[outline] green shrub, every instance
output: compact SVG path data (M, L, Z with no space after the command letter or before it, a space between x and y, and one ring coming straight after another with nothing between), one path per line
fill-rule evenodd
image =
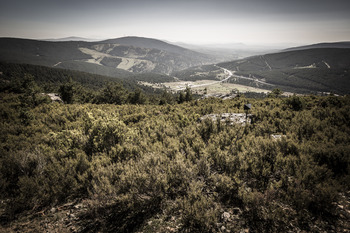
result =
M216 223L219 217L219 210L212 197L205 193L205 186L202 182L194 181L189 184L189 189L186 196L182 199L178 199L179 210L182 215L182 220L183 228L191 232L213 232L216 227Z
M299 111L304 109L305 103L304 101L301 97L297 96L294 95L294 96L288 98L284 100L285 105L286 105L290 108L295 111Z

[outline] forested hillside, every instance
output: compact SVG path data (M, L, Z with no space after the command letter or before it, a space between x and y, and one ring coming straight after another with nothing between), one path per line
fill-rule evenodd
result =
M157 103L172 103L177 101L178 96L168 94L163 90L153 88L138 84L139 81L157 82L174 80L171 77L159 74L131 74L119 78L115 78L76 71L22 64L0 63L0 91L4 92L25 93L31 95L41 93L59 93L63 98L69 94L69 103L134 103L141 101L140 103L150 102Z
M6 85L6 82L12 81L15 79L23 79L25 74L29 74L33 76L36 82L40 85L42 84L46 86L53 85L53 86L61 84L67 82L70 77L72 80L79 83L84 86L96 89L101 87L108 82L122 82L129 86L136 86L138 81L147 81L151 83L154 83L166 81L175 81L172 77L165 75L152 73L136 74L131 73L115 75L118 77L113 77L100 75L79 71L70 70L66 69L54 68L25 64L18 64L12 63L0 62L1 85Z
M350 48L331 48L332 44L328 44L329 48L301 49L257 56L252 57L230 62L224 62L217 65L233 71L237 74L237 79L232 82L253 86L256 85L261 85L261 81L276 87L280 88L286 91L304 93L329 92L343 95L350 93L350 70L349 72L350 63L349 59L350 53Z
M128 102L109 104L78 103L71 104L53 103L34 88L39 84L32 82L21 82L22 88L1 90L0 99L0 200L0 230L7 232L42 232L46 231L73 232L294 232L342 232L349 230L350 138L350 97L317 97L313 96L281 98L247 99L242 96L231 100L210 99L173 104L162 102L135 105ZM231 124L227 121L198 120L205 114L244 113L243 105L251 102L252 124ZM110 93L107 88L100 92L101 99Z

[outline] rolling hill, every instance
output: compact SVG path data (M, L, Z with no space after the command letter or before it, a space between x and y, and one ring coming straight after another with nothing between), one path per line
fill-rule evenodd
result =
M212 57L158 40L138 37L123 37L125 38L114 39L97 42L73 41L62 41L58 42L11 38L0 38L0 61L22 63L77 70L98 74L112 76L118 76L130 72L141 73L150 72L168 74L173 71L180 70L193 66L208 64L214 61Z
M283 50L283 51L287 52L288 51L295 51L300 50L313 49L330 48L350 48L350 42L348 41L344 42L340 42L330 43L321 43L309 45L304 46L294 47Z
M150 38L138 37L124 37L120 38L112 39L102 41L99 43L112 44L117 44L121 45L132 46L142 48L154 49L166 51L171 53L198 56L203 56L203 54L198 53L182 47L180 46L170 44L160 40Z
M219 64L232 70L241 71L266 71L270 70L291 69L306 69L317 68L324 69L322 68L333 69L345 69L350 67L350 61L349 59L350 49L332 48L319 48L315 49L311 49L299 50L269 54L251 57L231 62L221 63Z
M321 49L316 46L309 46L308 49L295 49L291 51L282 51L282 52L257 56L230 62L220 63L218 66L234 71L236 76L236 81L244 81L245 84L254 85L262 81L287 91L298 92L331 92L341 94L346 94L350 93L350 59L350 48L334 48L334 45L330 44L325 48L325 43Z

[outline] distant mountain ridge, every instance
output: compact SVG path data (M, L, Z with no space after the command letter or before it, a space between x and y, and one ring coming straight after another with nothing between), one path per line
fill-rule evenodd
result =
M301 46L289 48L282 50L282 52L295 51L302 50L313 49L330 48L350 48L350 41L346 41L342 42L336 42L330 43L332 42L326 43L321 43L309 45L303 46Z
M0 61L23 63L78 70L97 74L114 76L115 72L119 73L123 71L141 73L153 72L158 73L168 74L175 70L179 70L194 66L213 63L214 59L208 55L203 54L196 52L158 40L139 37L126 37L95 42L77 41L72 40L68 41L43 41L26 39L10 38L0 38Z
M43 39L41 40L44 41L58 42L75 41L79 41L92 42L99 41L96 39L85 38L81 37L71 36L72 37L59 38Z

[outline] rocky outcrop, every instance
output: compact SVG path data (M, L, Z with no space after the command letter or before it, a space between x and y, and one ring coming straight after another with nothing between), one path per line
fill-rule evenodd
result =
M246 123L250 124L252 121L253 114L252 116L252 114L238 113L223 113L219 114L211 114L205 115L200 118L200 121L205 121L203 120L209 119L216 122L216 121L220 120L221 122L225 122L230 125L238 124L243 125L247 124Z
M52 102L56 102L63 103L63 102L60 96L58 95L60 94L52 93L42 93L42 95L45 95L49 97L52 101Z

